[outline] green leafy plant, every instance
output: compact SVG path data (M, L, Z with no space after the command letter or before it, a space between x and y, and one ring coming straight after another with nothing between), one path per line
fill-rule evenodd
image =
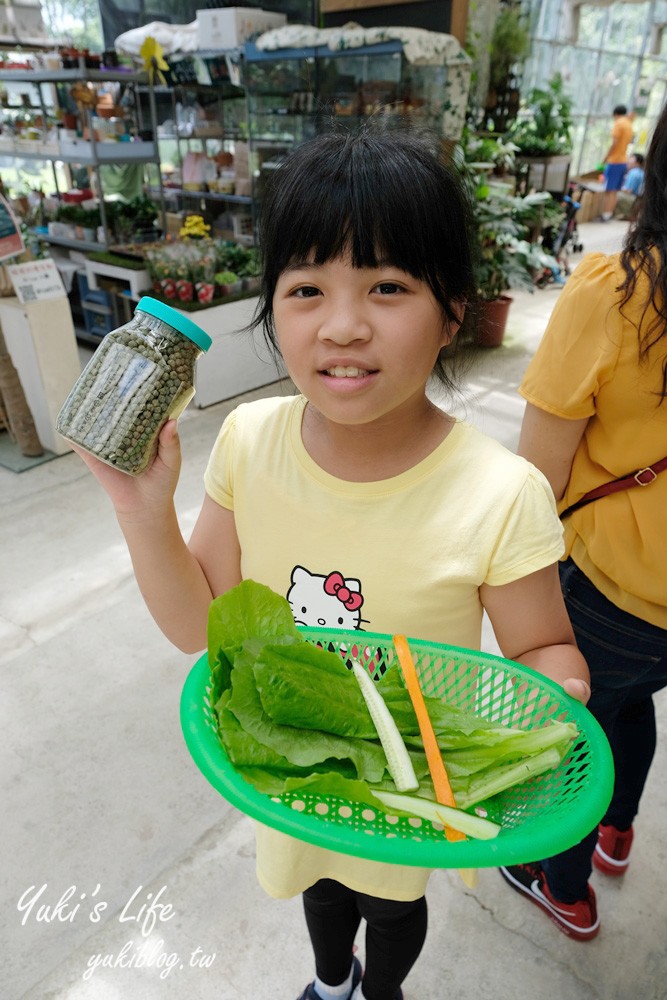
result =
M215 282L220 285L227 286L235 284L239 280L239 276L235 273L230 271L222 271L215 274Z
M108 226L119 242L128 242L139 234L152 231L157 217L157 208L154 202L146 195L127 202L118 200L105 202L105 207Z
M101 225L101 213L99 207L95 206L95 207L84 209L84 215L82 215L82 220L80 224L85 228L97 230L97 227Z
M528 32L522 20L519 8L506 6L500 10L496 19L489 49L489 83L492 88L499 88L506 84L513 66L527 55L530 41Z
M547 265L559 269L558 262L527 238L539 218L540 210L554 201L546 191L521 197L510 195L489 185L484 196L476 202L476 216L478 236L478 256L477 275L478 291L481 298L487 301L497 299L511 289L524 289L533 291L536 272Z
M506 139L503 135L490 133L480 135L465 127L464 129L466 156L468 160L477 162L480 166L487 164L492 168L495 175L502 176L513 173L516 165L516 154L519 148L511 141Z
M516 145L522 155L540 157L567 154L572 150L571 132L573 123L572 116L573 100L565 93L563 80L560 74L556 74L548 83L546 89L538 88L531 90L520 110L517 118L509 127L506 138Z
M219 243L216 249L216 264L219 270L227 270L232 271L240 277L253 276L259 273L259 265L258 252L256 248L243 246L230 241Z
M476 239L476 274L478 295L482 301L494 301L513 289L534 290L535 272L543 266L558 267L557 261L541 251L543 255L538 259L535 254L526 252L526 247L532 245L528 237L539 225L543 212L549 212L549 220L562 217L562 211L546 191L520 197L489 181L492 163L476 160L479 150L474 136L464 132L462 143L455 150L454 161L461 174L472 204Z
M56 213L57 217L57 221L74 225L84 225L87 210L77 203L63 203L58 208Z

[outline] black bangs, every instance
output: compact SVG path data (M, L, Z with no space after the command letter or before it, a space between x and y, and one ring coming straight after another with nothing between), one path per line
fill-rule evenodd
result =
M374 267L386 262L440 287L432 257L437 254L461 260L467 222L463 205L453 207L443 193L443 180L449 180L447 167L437 161L426 143L410 135L397 138L396 133L365 133L327 135L298 147L276 174L263 214L260 239L266 271L277 279L286 267L302 260L321 264L348 253L354 267ZM451 224L443 225L442 212L451 216Z
M288 264L309 260L318 265L347 254L355 268L375 268L381 263L390 263L420 277L423 257L410 230L420 231L421 227L410 225L415 220L409 206L410 178L399 162L386 161L381 143L355 143L343 140L330 144L329 156L318 157L310 164L306 192L300 182L284 193L280 212L276 212L277 205L271 205L269 229L264 231L264 242L272 242L270 230L281 214L288 226L283 226L280 250L273 242L271 269L280 274ZM265 252L268 261L268 246Z
M260 250L263 264L263 285L254 327L262 325L270 343L275 347L272 301L279 277L287 267L302 263L322 264L340 257L348 257L355 268L372 268L382 265L392 265L427 283L443 311L444 322L460 318L461 306L476 297L470 239L470 212L459 178L438 154L438 139L410 132L386 131L371 123L352 133L333 131L298 146L274 173L263 206L259 229Z

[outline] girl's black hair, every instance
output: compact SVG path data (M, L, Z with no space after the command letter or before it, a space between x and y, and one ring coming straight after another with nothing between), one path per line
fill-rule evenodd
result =
M263 268L260 300L252 327L262 326L270 346L277 351L272 303L277 281L288 265L309 259L320 265L349 252L354 268L373 267L386 262L427 283L442 309L444 322L458 323L466 306L467 320L452 343L462 345L476 293L470 235L470 210L459 177L438 150L438 140L414 132L383 131L371 123L354 132L332 131L298 146L274 173L263 204L259 230L259 242ZM447 388L454 389L449 373L456 352L452 346L443 350L433 372Z
M643 194L638 197L638 211L626 234L620 259L625 273L625 279L618 289L622 294L621 311L634 295L639 274L644 271L649 280L649 293L642 305L642 312L638 325L639 352L640 360L646 362L651 349L662 343L667 335L667 103L657 121L646 157ZM659 390L661 404L667 396L667 350L663 350L662 383Z

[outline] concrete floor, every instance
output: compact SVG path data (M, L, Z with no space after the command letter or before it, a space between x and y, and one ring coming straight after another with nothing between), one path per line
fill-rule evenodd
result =
M159 633L142 604L110 505L77 457L68 455L18 475L0 468L0 534L2 577L0 600L0 662L2 666L2 828L0 995L4 1000L274 1000L295 998L313 973L299 899L281 903L266 898L255 882L251 822L227 804L196 771L178 727L179 694L193 658L176 651ZM543 914L509 890L495 870L482 870L477 888L468 889L455 872L436 872L429 887L430 931L423 955L406 982L406 1000L665 1000L667 996L667 898L664 889L667 748L662 743L649 780L629 872L623 881L593 876L603 922L600 937L587 945L573 942L561 935ZM516 293L505 346L477 358L457 410L508 445L515 447L523 406L515 390L559 292L553 287L531 295ZM202 472L222 420L237 399L203 410L191 410L181 419L184 465L176 506L187 534L202 501ZM581 227L585 250L617 248L625 226L592 224ZM145 920L148 896L172 907L151 929ZM665 733L667 699L658 697L659 727ZM174 968L156 967L157 956L179 956ZM255 395L289 391L286 385L274 385ZM146 965L135 967L140 948Z

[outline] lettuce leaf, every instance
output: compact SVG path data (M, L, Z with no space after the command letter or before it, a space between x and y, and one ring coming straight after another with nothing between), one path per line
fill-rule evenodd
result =
M256 672L265 664L265 658L271 664L274 658L279 664L284 647L264 646L260 654L261 660L254 661L252 652L244 649L235 659L231 683L231 695L224 697L224 711L232 714L244 732L263 748L257 752L257 759L247 761L258 767L266 747L289 764L307 770L318 764L332 764L333 759L351 763L354 775L369 781L381 781L386 767L386 757L379 743L366 739L341 737L330 730L302 729L296 725L285 725L265 711L260 696L260 687L256 683ZM301 647L291 646L288 651L295 657L301 651ZM244 748L247 757L252 754L251 745L247 743ZM227 715L220 720L223 726L230 721ZM338 660L344 671L348 673L342 661ZM343 769L350 772L349 766ZM276 762L273 767L281 766ZM353 685L357 686L352 676Z
M303 641L297 628L288 602L269 588L252 580L245 581L213 600L209 608L207 641L213 688L213 700L217 701L220 695L229 685L235 655L240 652L246 640L257 637L265 641L282 637L299 642Z
M369 739L377 738L377 733L362 693L352 671L348 669L340 656L303 641L300 646L286 648L265 646L254 665L253 672L263 708L276 722L313 730L323 730L343 736L353 736Z
M307 642L296 628L288 602L264 586L249 580L213 601L209 615L209 657L213 680L211 699L218 721L219 736L233 765L259 790L274 795L299 788L383 807L373 796L371 785L395 792L386 764L386 758L355 677L339 655ZM576 734L576 726L554 720L537 730L516 730L478 717L435 698L425 699L455 795L466 809L531 774L552 767L565 756ZM420 784L419 796L435 798L417 721L400 669L394 663L376 683L404 738Z

